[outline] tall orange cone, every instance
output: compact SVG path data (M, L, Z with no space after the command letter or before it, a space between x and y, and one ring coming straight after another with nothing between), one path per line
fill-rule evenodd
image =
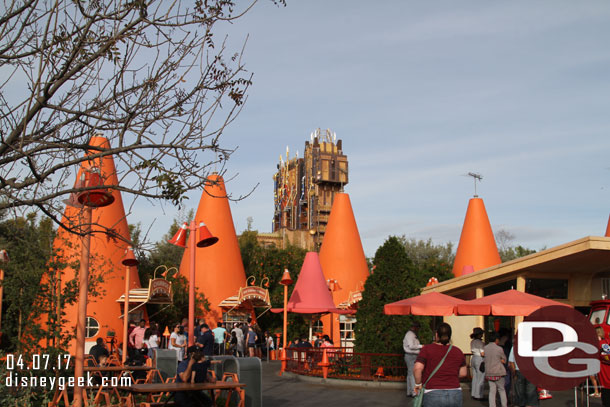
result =
M323 374L323 378L326 379L328 375L328 370L330 365L331 365L328 358L327 351L326 349L323 350L323 354L322 361L318 364L321 368L322 366Z
M86 343L94 343L98 337L105 338L113 331L116 338L121 338L123 330L122 313L122 305L116 301L125 291L125 267L122 263L127 249L130 237L120 190L111 190L114 201L110 206L92 210L92 229L90 255L90 282L96 276L101 276L104 280L98 290L101 295L88 297L87 316L89 320ZM80 260L81 252L81 238L59 227L53 246L59 261L70 264ZM113 159L110 155L100 159L96 159L94 164L86 162L82 164L77 176L78 181L83 171L93 164L99 167L105 185L118 185L118 180ZM65 327L66 332L73 333L77 318L77 305L73 304L65 306L62 310L68 323ZM68 205L65 210L62 221L68 224L79 225L80 208ZM62 286L77 276L78 268L67 266L60 277ZM90 144L103 148L111 148L106 138L97 136L91 139ZM130 288L141 288L138 273L133 270L130 274ZM69 349L72 354L75 350L75 341L73 340ZM71 205L76 205L75 199L71 199Z
M281 366L280 375L286 370L287 359L288 361L286 350L285 348L282 348L280 352L280 353Z
M501 261L492 230L482 198L474 198L470 199L453 267L453 273L457 278L463 274L464 266L472 266L476 271L502 263Z
M369 274L368 267L348 193L337 193L335 196L319 256L322 269L327 280L336 280L342 289L332 292L334 304L339 304L347 300L351 292L358 291L364 284ZM339 315L329 314L322 318L324 332L330 336L339 334ZM338 341L333 341L338 345Z
M219 239L217 243L211 246L203 248L196 248L196 292L204 294L210 305L210 310L203 315L207 324L214 327L218 321L222 321L222 310L218 305L227 298L236 295L241 287L246 287L246 279L234 225L223 178L219 175L213 174L208 178L209 182L204 188L195 217L196 224L205 223L211 233ZM180 273L188 278L190 270L189 258L191 249L186 247L180 267Z
M610 215L609 218L606 231L605 236L606 237L610 237Z

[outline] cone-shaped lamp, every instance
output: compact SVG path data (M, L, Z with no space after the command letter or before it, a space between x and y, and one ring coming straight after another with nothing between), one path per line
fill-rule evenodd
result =
M293 284L293 281L287 268L284 271L281 279L280 282L281 285L289 285Z
M124 258L121 263L125 266L130 267L138 266L139 262L135 257L132 247L128 247Z
M482 198L471 198L467 210L461 235L455 258L453 269L454 276L458 277L462 275L464 267L470 265L476 271L502 263L501 261L492 230Z
M335 305L348 300L350 292L357 292L364 284L369 274L367 263L350 200L349 195L345 193L337 193L335 196L319 255L320 260L326 279L331 280L337 280L332 294ZM325 333L331 336L339 332L339 317L335 315L323 316L322 321Z
M208 325L215 326L218 321L222 321L222 311L218 305L227 298L236 295L241 287L246 287L246 278L224 182L221 176L214 174L209 177L209 183L204 188L195 217L196 224L205 223L218 239L217 243L205 248L196 248L196 291L204 294L210 305L210 309L203 316ZM190 271L189 257L191 248L187 247L183 255L179 273L188 278ZM200 242L202 237L207 238L200 234Z
M200 222L198 230L199 230L199 240L196 246L201 248L206 247L213 245L219 241L218 237L213 236L207 227L204 222Z
M178 230L172 238L168 242L171 244L184 248L186 247L187 232L188 228L188 224L187 223L183 223L183 224Z
M104 181L101 175L99 167L90 167L89 169L81 173L81 182L83 187L88 189L77 194L77 200L82 205L96 208L108 206L114 202L114 198L111 192L104 188Z

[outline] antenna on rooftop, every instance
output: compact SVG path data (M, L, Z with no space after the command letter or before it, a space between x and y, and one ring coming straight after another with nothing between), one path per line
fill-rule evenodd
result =
M474 192L475 190L474 196L475 198L478 197L477 192L477 179L480 183L482 180L482 175L477 173L471 172L469 172L468 175L469 176L473 177L474 181Z

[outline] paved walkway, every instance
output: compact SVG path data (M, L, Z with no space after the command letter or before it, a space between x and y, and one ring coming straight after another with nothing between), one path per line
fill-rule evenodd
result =
M313 379L303 380L295 375L278 376L281 362L263 362L263 407L323 407L330 406L371 407L375 406L392 407L407 407L412 405L412 399L405 397L405 390L354 386L342 386L322 384L322 379ZM540 401L540 407L574 407L574 394L572 390L567 392L554 392L552 399ZM467 389L463 393L463 407L481 407L488 406L487 402L472 400ZM590 407L601 407L601 400L590 398ZM586 407L586 404L579 401L578 407Z

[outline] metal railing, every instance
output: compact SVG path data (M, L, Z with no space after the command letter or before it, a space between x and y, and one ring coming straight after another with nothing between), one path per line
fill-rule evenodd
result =
M368 380L400 382L405 381L406 369L403 354L357 353L350 347L305 348L289 347L286 351L286 371L309 376L323 376L323 371L319 364L322 360L324 350L326 350L329 363L328 373L327 377L332 378L356 380Z

